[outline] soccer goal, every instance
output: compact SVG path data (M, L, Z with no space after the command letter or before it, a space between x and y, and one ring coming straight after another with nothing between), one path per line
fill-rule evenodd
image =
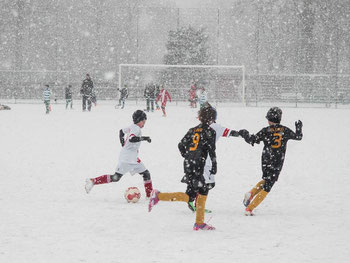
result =
M54 96L58 98L63 98L64 91L64 87L68 85L70 76L68 71L29 70L0 70L0 99L11 100L13 99L17 101L20 100L42 100L42 94L45 84L49 85Z
M243 65L239 66L217 65L176 65L154 64L119 64L119 87L127 85L129 89L129 98L138 100L143 98L143 93L146 85L154 84L155 85L164 86L170 93L174 101L188 101L190 88L194 86L198 89L204 88L208 95L209 102L235 102L245 104L245 68Z

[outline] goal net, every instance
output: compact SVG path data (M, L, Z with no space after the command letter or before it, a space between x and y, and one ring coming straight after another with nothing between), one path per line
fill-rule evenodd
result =
M244 66L202 65L176 65L154 64L119 64L119 88L127 84L129 91L129 98L138 100L143 98L144 90L146 86L151 84L155 85L164 86L170 93L174 101L188 101L190 88L193 84L197 89L204 88L208 96L208 101L213 103L222 102L232 102L245 103L245 70Z
M69 71L28 71L24 70L18 71L0 70L0 99L5 100L15 99L16 100L41 100L44 87L45 84L48 84L55 98L63 98L64 94L64 88L69 82Z

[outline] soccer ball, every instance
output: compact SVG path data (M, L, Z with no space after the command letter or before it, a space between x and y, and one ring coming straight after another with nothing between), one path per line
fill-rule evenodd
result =
M124 196L128 203L130 203L130 202L134 203L138 202L141 196L141 194L138 188L136 187L130 187L125 191Z

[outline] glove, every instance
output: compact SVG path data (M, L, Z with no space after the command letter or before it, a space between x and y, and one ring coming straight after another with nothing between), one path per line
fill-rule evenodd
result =
M249 132L247 130L243 129L238 132L238 133L241 137L245 138L249 136Z
M146 142L151 143L151 138L148 136L142 136L142 141L148 141Z
M213 162L212 163L212 167L210 171L211 174L215 175L217 172L217 162L215 161Z
M302 121L299 120L295 122L296 130L300 130L299 131L301 130L303 125Z
M124 138L120 138L120 142L122 147L123 147L125 142Z

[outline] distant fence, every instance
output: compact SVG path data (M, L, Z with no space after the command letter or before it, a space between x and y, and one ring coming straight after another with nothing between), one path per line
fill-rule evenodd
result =
M226 85L218 85L209 82L207 88L209 101L216 103L241 103L243 100L245 105L250 106L261 106L267 104L287 104L294 107L313 105L324 107L343 106L350 107L350 75L301 74L297 75L246 75L244 91L242 85L238 85L235 89L225 89ZM40 101L42 98L42 92L45 84L49 84L53 92L52 99L64 100L64 88L70 83L73 87L73 99L81 99L80 91L81 82L71 82L68 72L63 71L59 72L16 72L0 71L0 103L4 102L19 103L24 100ZM95 89L98 100L117 100L119 97L118 84L115 80L111 81L94 79ZM190 84L187 86L179 82L179 85L174 84L170 91L174 94L173 99L179 102L188 100L188 92L190 88ZM138 101L143 100L143 86L135 88L130 88L129 100L133 100ZM219 81L225 84L225 78Z

